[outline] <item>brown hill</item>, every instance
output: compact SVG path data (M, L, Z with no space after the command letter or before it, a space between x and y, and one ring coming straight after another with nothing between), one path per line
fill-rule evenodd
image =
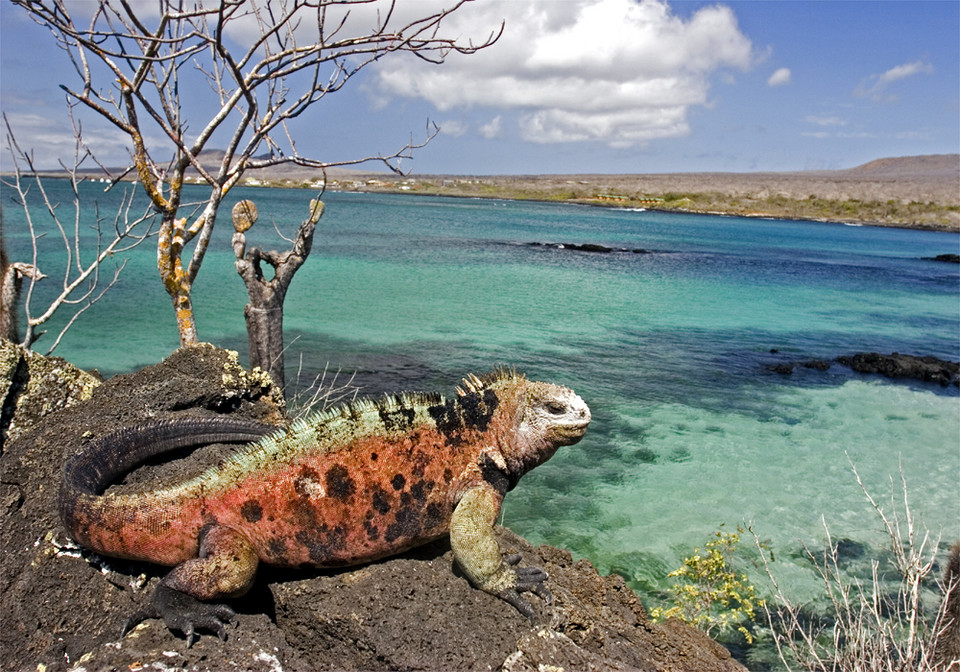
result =
M881 158L844 171L849 175L868 177L911 177L952 178L960 189L960 154L940 154L887 158Z

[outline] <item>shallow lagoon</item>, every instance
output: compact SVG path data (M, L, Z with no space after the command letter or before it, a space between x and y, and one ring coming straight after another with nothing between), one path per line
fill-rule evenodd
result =
M920 259L960 249L960 235L811 223L612 210L567 205L359 194L326 194L327 212L318 226L313 253L294 281L286 305L288 379L309 382L323 368L355 372L365 394L402 389L452 391L460 376L505 364L575 389L591 406L595 419L585 439L527 476L506 501L503 522L533 541L565 546L607 571L619 571L642 590L655 592L693 546L704 544L719 527L748 523L776 549L779 571L796 597L807 598L816 587L809 567L798 558L801 543L822 544L824 518L835 535L877 550L884 537L851 472L848 455L875 496L885 500L902 464L915 515L947 541L960 537L960 401L957 390L864 377L836 365L826 372L797 368L792 377L770 373L768 364L878 350L960 359L960 276L957 266ZM172 311L155 272L155 249L142 247L132 256L117 288L79 320L55 354L110 375L156 362L177 347ZM310 191L238 188L222 211L225 215L194 290L202 339L245 352L242 309L247 297L231 263L229 207L242 197L256 200L262 220L247 238L278 246L271 223L290 233L306 213ZM23 254L22 216L5 200L5 232L15 256ZM594 243L626 250L601 255L529 243ZM84 197L110 204L98 185L85 185Z

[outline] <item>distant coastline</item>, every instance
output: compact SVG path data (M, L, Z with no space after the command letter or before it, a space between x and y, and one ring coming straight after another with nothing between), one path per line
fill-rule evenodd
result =
M775 208L744 207L743 200L722 192L693 193L681 196L676 202L653 202L649 199L559 198L539 193L518 195L505 189L501 192L494 186L485 194L460 193L455 189L436 189L421 183L408 189L390 185L364 189L330 187L329 191L383 193L460 198L476 198L496 200L526 200L634 210L777 220L805 221L853 226L871 226L960 233L960 206L942 206L937 203L905 202L897 206L878 201L812 199L813 203L798 199L775 197ZM704 206L693 208L693 200ZM809 214L812 209L823 214Z
M960 232L960 154L881 159L848 170L777 173L701 173L614 175L460 176L405 176L382 175L330 176L327 187L334 190L362 191L573 203L603 207L640 208L658 211L812 221Z
M248 172L241 184L248 186L324 189L331 191L405 194L572 203L603 207L638 208L659 211L796 220L960 232L960 153L879 159L847 170L752 173L717 173L472 176L460 175L397 175L330 168L325 184L319 172L294 166L278 166L267 172ZM48 177L64 177L53 171Z

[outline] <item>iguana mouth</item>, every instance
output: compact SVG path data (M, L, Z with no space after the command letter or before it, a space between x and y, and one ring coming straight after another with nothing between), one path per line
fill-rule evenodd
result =
M587 430L591 420L589 418L579 423L562 425L556 427L557 432L561 438L569 442L565 445L570 445L577 442L583 437Z

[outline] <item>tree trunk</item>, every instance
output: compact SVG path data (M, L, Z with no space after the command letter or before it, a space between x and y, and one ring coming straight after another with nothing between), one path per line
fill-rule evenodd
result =
M30 264L10 261L7 254L3 232L2 210L0 210L0 338L6 339L29 349L36 340L44 332L35 333L32 325L28 323L27 331L21 343L19 334L19 307L22 285L24 276L34 282L46 277L36 267Z
M176 287L172 297L176 318L181 347L187 345L195 344L199 342L198 338L190 288L190 284L181 284Z
M21 282L21 278L14 267L9 262L6 251L3 231L2 210L0 210L0 337L18 343L18 327L17 322L18 306Z
M273 381L281 390L285 388L283 326L283 310L282 299L278 300L275 293L272 297L255 306L252 300L244 309L251 367L258 367L267 372Z
M191 295L192 284L183 267L181 256L184 243L185 220L177 220L171 217L162 223L158 238L158 252L157 263L162 282L173 303L181 346L196 344L198 339Z
M235 266L245 284L250 301L244 309L247 331L251 367L258 367L269 374L275 384L283 390L285 386L283 328L283 306L285 295L294 275L310 253L316 224L324 210L324 204L318 200L311 200L308 218L301 225L291 250L281 253L274 251L262 251L254 246L247 252L245 233L258 219L257 208L251 200L237 202L231 214L236 232L231 240L236 259ZM271 280L265 280L261 266L262 261L273 267L276 276Z
M249 302L244 309L251 369L257 367L268 373L275 384L283 391L285 385L283 329L283 304L288 283L279 283L280 273L269 282L264 279L260 265L261 261L269 261L268 257L278 256L276 252L265 253L254 247L244 256L245 238L242 232L233 235L234 252L240 251L235 265L246 286Z

